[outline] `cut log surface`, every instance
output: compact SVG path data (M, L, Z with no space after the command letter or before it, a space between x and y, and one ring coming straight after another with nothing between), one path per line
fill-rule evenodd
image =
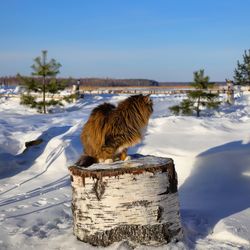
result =
M74 233L78 239L93 245L106 246L118 241L127 240L133 244L152 245L164 244L174 240L179 240L183 237L180 220L178 195L177 188L177 177L172 159L149 156L146 156L125 162L120 161L110 164L95 164L88 168L83 168L76 166L69 167L72 179L73 196L72 203L72 207L74 226Z

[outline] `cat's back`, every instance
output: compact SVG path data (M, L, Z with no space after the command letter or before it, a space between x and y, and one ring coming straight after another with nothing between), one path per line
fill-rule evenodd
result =
M109 103L104 103L94 108L90 115L88 120L85 124L82 131L81 136L81 140L86 149L90 148L93 151L95 147L97 148L101 145L102 145L104 140L105 134L105 127L108 122L109 117L111 112L115 109L115 106Z
M115 108L116 107L112 104L108 103L104 103L100 105L93 109L91 113L87 122L84 127L89 126L103 126L103 124L110 114Z

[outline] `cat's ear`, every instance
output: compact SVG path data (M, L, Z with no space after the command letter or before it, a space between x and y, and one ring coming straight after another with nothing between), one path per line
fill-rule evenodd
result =
M150 104L151 102L152 104L152 101L150 97L150 94L143 96L145 102Z

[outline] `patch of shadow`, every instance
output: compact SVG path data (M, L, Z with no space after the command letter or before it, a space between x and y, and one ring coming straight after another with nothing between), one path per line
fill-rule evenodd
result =
M250 144L245 144L241 141L235 141L212 148L204 152L197 156L194 168L190 175L179 189L179 193L181 209L181 214L184 225L187 225L187 234L191 234L191 241L195 244L196 240L207 236L218 222L222 219L246 209L250 207L250 176L244 173L250 173ZM191 232L197 232L193 236Z
M70 180L69 175L66 175L52 182L41 187L35 188L23 194L17 196L17 195L12 196L7 198L4 198L0 200L0 207L16 203L17 202L28 200L35 197L39 197L40 196L54 191L65 187L70 186Z
M26 149L23 153L17 155L13 155L9 153L1 153L0 156L0 179L8 178L13 176L23 171L28 169L33 165L36 160L44 151L49 141L53 138L59 135L64 133L71 128L69 127L71 126L62 126L60 127L52 127L45 131L37 138L34 140L42 141L40 144Z

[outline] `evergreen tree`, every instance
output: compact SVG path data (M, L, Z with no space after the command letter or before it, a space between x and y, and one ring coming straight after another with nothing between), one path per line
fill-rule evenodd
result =
M220 103L218 100L218 94L216 93L212 93L211 90L214 87L215 83L209 82L209 78L208 76L204 76L204 70L201 70L194 72L194 82L191 83L191 85L195 90L190 91L187 95L187 99L185 99L178 105L173 106L169 108L171 112L172 112L176 115L181 114L186 115L190 115L194 113L192 112L195 112L197 117L199 117L202 108L216 108L218 107Z
M21 79L21 84L25 86L27 93L21 96L21 104L27 105L33 108L37 108L39 112L46 113L47 111L46 106L62 105L62 102L59 100L54 100L53 97L54 94L58 93L58 91L62 90L66 87L65 83L61 81L61 82L56 79L56 75L59 73L59 69L62 65L54 60L56 59L47 60L47 50L42 51L42 56L37 57L34 59L34 63L31 67L33 70L32 74L36 78L27 77L23 77L19 75L20 81ZM38 93L42 94L42 101L38 101L37 95L33 94ZM46 100L46 93L52 94L52 97L48 100Z
M188 99L184 99L179 105L176 105L169 108L171 112L175 115L183 114L184 115L192 115L193 111L192 106L193 108L193 103L192 101Z
M237 61L237 66L234 72L234 76L235 84L238 85L246 86L250 86L250 48L247 52L245 49L243 56L243 63L239 63L241 62Z

